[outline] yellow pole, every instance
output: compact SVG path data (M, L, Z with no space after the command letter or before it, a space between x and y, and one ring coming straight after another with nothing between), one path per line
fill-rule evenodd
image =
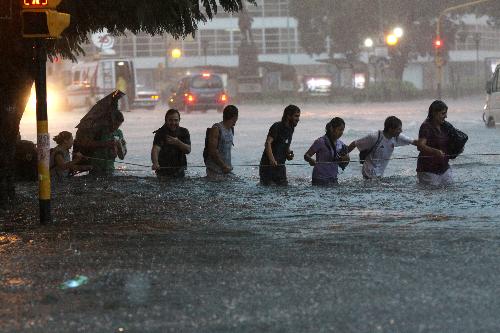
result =
M51 222L50 200L51 198L50 175L49 167L50 157L50 137L48 131L47 102L46 99L46 53L45 46L42 40L36 41L36 63L37 71L35 80L36 96L37 138L38 162L39 192L40 224L46 224Z

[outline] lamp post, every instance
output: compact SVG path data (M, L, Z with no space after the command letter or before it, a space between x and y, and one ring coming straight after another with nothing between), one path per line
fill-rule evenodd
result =
M445 9L439 14L436 27L435 53L435 62L437 70L436 72L437 78L437 95L438 99L442 98L442 75L444 60L443 60L441 48L442 48L441 29L441 22L443 17L447 14L453 11L464 8L480 4L492 0L477 0L474 1L455 6L450 7Z
M370 61L371 55L371 51L373 51L374 43L373 39L371 38L366 38L363 44L367 51L367 55L368 81L368 85L370 82L370 70L369 70L371 62ZM373 73L374 81L376 81L376 68L375 66L371 66L373 67Z

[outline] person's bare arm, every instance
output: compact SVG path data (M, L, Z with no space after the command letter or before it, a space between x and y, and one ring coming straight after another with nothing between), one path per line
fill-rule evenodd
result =
M159 146L155 145L153 145L151 151L152 170L159 170L160 168L159 162L158 161L159 153L161 149Z
M417 143L418 150L426 154L431 155L442 157L446 156L444 155L446 154L442 151L441 150L430 147L427 144L427 139L423 138L422 138L418 140Z
M274 157L271 144L274 140L272 136L268 135L266 139L265 146L265 153L268 159L271 166L273 166L273 167L278 165L277 162Z
M231 167L224 163L223 159L221 158L220 153L218 149L218 141L220 133L219 132L219 128L215 126L213 127L212 127L209 133L208 146L208 153L209 155L216 164L220 167L221 167L224 173L228 173L231 171Z
M304 155L304 160L309 163L310 166L315 166L316 164L316 160L311 157L315 154L312 150L312 146Z
M348 153L352 152L356 147L356 141L354 141L350 143L348 147Z
M167 140L166 140L168 144L171 144L177 147L185 154L189 154L191 151L191 146L187 144L186 144L179 139L175 137L167 136Z

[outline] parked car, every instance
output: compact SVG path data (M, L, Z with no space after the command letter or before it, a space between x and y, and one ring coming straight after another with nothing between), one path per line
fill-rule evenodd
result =
M483 119L487 127L495 127L496 123L500 123L500 65L498 65L492 77L488 82L486 87L487 97L486 104L484 108Z
M145 87L144 85L138 84L136 87L136 97L133 104L133 108L139 108L154 109L159 102L159 92L153 89Z
M214 109L221 112L225 106L229 102L229 98L225 90L222 78L218 74L205 73L200 74L195 74L182 78L179 82L176 89L174 88L168 102L169 106L178 110L188 112L195 110L199 110L206 111L210 109Z

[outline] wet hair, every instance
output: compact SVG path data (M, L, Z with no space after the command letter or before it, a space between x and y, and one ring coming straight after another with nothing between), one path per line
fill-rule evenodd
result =
M289 105L283 110L282 122L286 122L288 117L289 116L293 116L295 113L300 112L300 108L295 105Z
M63 131L61 132L52 139L59 145L62 144L66 141L72 138L72 133L67 131Z
M228 105L224 108L223 113L223 121L229 120L233 118L238 116L238 109L236 106L232 105Z
M394 116L390 116L386 118L384 124L384 132L386 132L391 129L395 129L401 126L402 126L402 121L398 118Z
M122 112L118 110L116 110L111 113L111 119L114 125L115 124L120 124L124 122L124 117Z
M333 128L337 128L342 126L345 127L345 123L343 119L339 117L335 117L325 125L325 130L328 135L330 129Z
M180 112L176 109L170 109L166 112L165 117L165 122L167 121L167 117L173 114L177 114L179 117L180 120Z
M448 110L448 106L442 101L440 100L434 100L429 107L427 119L431 120L433 116L438 112L440 112L444 110Z

